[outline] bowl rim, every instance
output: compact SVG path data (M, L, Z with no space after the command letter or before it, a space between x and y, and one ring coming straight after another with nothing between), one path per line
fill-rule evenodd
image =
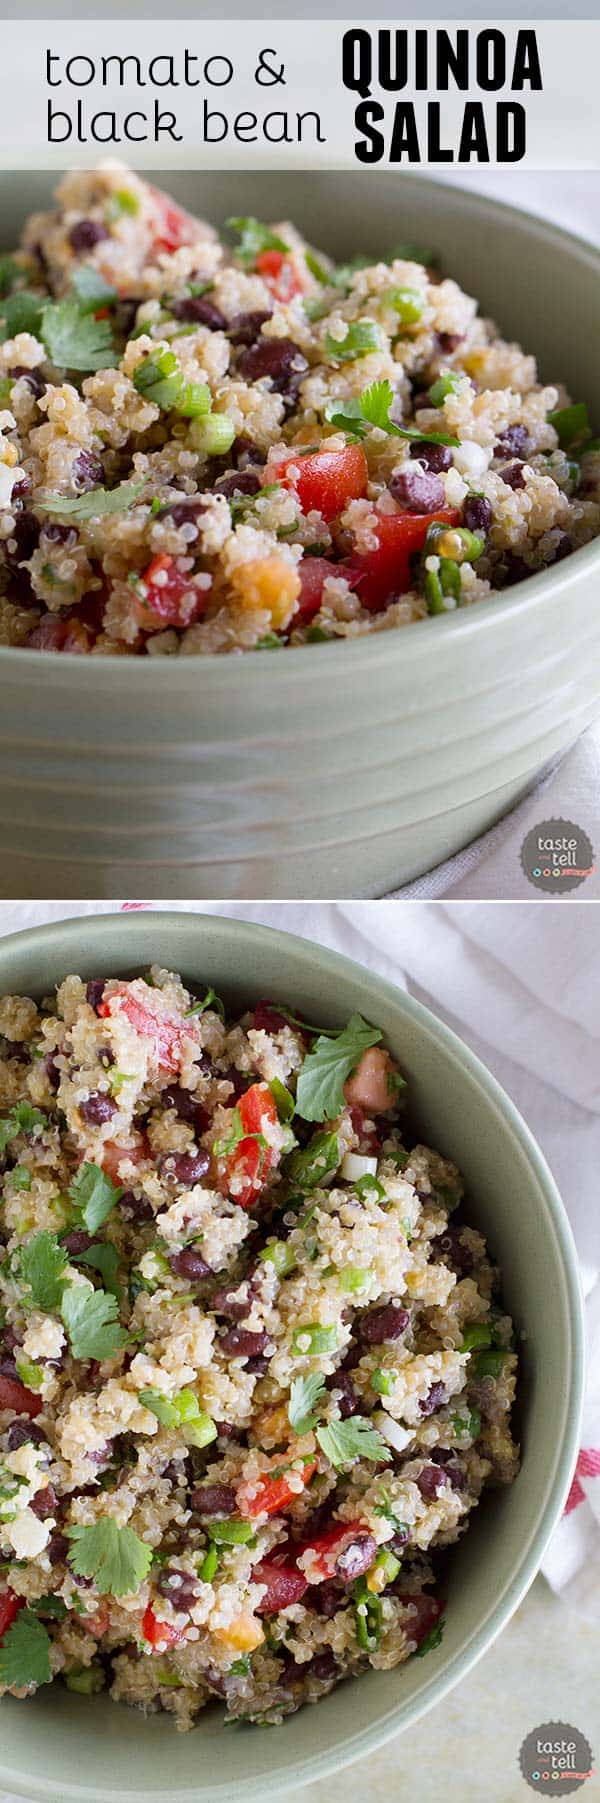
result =
M447 613L442 620L445 633L461 640L494 617L525 613L577 580L577 569L589 576L600 570L600 536L574 553L575 571L568 569L572 559L565 560L512 585L507 602L492 595L473 606ZM435 196L454 194L471 215L493 216L518 229L528 228L540 240L580 261L588 261L600 279L600 248L582 233L574 232L527 208L480 193L462 184L404 171L403 180L417 182ZM94 684L98 669L106 668L111 684L126 687L132 664L142 673L134 679L142 685L141 693L154 688L154 665L171 668L177 688L183 681L189 663L197 674L197 688L201 691L200 671L211 686L228 687L231 663L238 670L245 655L158 658L126 656L110 653L97 658L61 652L59 663L68 672L78 671L78 686ZM439 635L440 619L427 618L411 623L410 647L402 630L378 632L336 642L336 671L350 674L358 643L364 656L375 663L385 646L386 663L392 654L390 639L400 641L404 664L408 655L430 657L429 635L433 628ZM30 670L32 675L47 667L48 652L0 645L0 670ZM300 675L314 667L314 645L286 646L285 664ZM261 685L273 663L273 652L264 650L252 652L252 664ZM372 181L368 171L341 171ZM397 182L390 171L379 172Z
M108 958L113 942L121 948L127 935L149 951L156 922L162 932L181 932L182 920L189 935L201 936L206 921L209 930L222 932L226 943L242 930L249 953L267 942L278 947L283 962L289 941L298 960L339 971L341 988L345 979L360 980L367 991L412 1018L427 1040L435 1040L481 1090L516 1139L542 1192L547 1230L552 1233L563 1271L571 1353L564 1376L564 1424L541 1512L510 1578L466 1643L450 1659L438 1676L432 1675L418 1698L398 1702L384 1717L346 1737L341 1745L310 1754L293 1773L284 1762L245 1786L249 1800L277 1794L276 1787L284 1784L290 1792L305 1784L326 1777L381 1746L437 1705L490 1647L517 1608L537 1574L545 1548L564 1508L577 1458L584 1391L585 1357L583 1299L575 1244L564 1204L544 1155L516 1105L484 1063L446 1023L414 997L351 958L299 936L234 917L159 908L150 913L83 915L19 931L0 938L0 994L2 979L3 948L20 944L65 951L82 929L102 933ZM61 1781L61 1787L20 1778L17 1770L2 1770L2 1781L18 1794L55 1803L113 1803L114 1792L100 1785L83 1792L76 1785ZM229 1803L235 1794L229 1783L210 1782L213 1803ZM194 1803L194 1789L171 1789L169 1803ZM131 1803L148 1795L144 1787L126 1792Z

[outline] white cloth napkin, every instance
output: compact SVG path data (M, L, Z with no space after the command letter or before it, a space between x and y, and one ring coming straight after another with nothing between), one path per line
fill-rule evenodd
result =
M552 1587L589 1606L590 1586L596 1582L600 1593L600 1210L598 1206L600 1159L600 1020L592 975L597 963L596 910L563 901L520 904L425 903L399 906L395 902L321 903L179 903L180 910L225 914L294 932L343 952L422 999L467 1040L514 1098L544 1150L566 1203L577 1244L586 1303L589 1371L581 1450L567 1509L549 1547L542 1568ZM160 904L127 903L6 903L0 910L0 933L50 920L139 908L160 912Z

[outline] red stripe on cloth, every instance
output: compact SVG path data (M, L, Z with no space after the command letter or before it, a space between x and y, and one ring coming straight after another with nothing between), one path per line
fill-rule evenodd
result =
M121 905L121 911L140 911L148 908L149 904L141 902L127 902Z
M575 1475L568 1496L564 1511L565 1516L570 1513L585 1500L585 1494L579 1481L580 1477L589 1477L600 1476L600 1449L582 1448L578 1456Z

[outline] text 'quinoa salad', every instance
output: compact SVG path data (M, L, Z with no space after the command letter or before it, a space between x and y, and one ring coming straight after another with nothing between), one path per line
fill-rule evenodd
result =
M519 1464L509 1422L518 1360L483 1237L461 1220L461 1179L455 1165L401 1133L405 1083L377 1028L357 1014L336 1031L309 1025L278 1001L264 1001L230 1025L213 989L195 998L176 975L154 966L145 978L82 981L70 975L41 1007L21 996L0 1000L0 1689L22 1698L55 1678L80 1695L108 1688L113 1699L172 1714L187 1729L207 1702L221 1700L230 1717L272 1724L369 1666L385 1670L440 1643L444 1602L430 1557L462 1534L486 1484L511 1483Z
M427 261L432 254L404 245L337 266L325 251L314 251L291 224L238 218L227 221L228 240L118 163L63 177L53 210L29 219L18 251L0 259L0 642L56 652L170 655L238 652L343 638L403 625L478 601L565 557L600 532L600 441L591 437L586 404L537 381L536 360L477 315L477 303Z

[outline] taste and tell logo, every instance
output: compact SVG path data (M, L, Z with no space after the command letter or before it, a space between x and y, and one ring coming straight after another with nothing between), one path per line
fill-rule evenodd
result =
M554 898L577 888L594 870L594 851L588 835L579 824L564 819L551 819L534 826L526 836L521 847L521 863L523 871L529 882L539 891Z
M579 1789L593 1773L593 1759L591 1747L585 1735L574 1726L563 1722L547 1722L538 1726L527 1735L520 1748L519 1763L522 1776L531 1789L537 1793L562 1797Z

